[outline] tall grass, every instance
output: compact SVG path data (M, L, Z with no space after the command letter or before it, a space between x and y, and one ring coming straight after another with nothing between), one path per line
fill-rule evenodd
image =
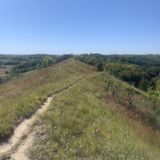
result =
M112 97L112 101L115 101L123 107L125 107L130 113L132 112L133 113L132 116L133 116L140 119L147 125L155 129L160 129L160 103L159 99L154 98L139 90L127 84L116 79L111 76L108 76L108 79L105 86L105 89L107 93L107 97Z
M56 160L68 159L72 160L77 159L88 159L118 160L158 160L160 155L158 152L160 151L158 147L151 144L143 139L139 138L137 134L133 130L130 125L132 125L127 120L120 117L118 113L114 112L109 104L106 103L106 98L109 94L109 92L106 88L107 82L109 82L110 78L107 74L95 73L76 84L75 86L61 94L56 96L52 102L50 107L46 113L41 117L41 122L43 126L42 130L39 133L39 137L37 134L37 139L31 151L31 158L38 160ZM144 97L143 93L137 93Z
M93 72L93 68L77 61L70 59L55 65L51 67L30 72L5 84L0 86L0 140L2 141L12 134L15 126L26 117L29 117L32 113L36 111L36 110L46 98L47 96L52 94L64 88L70 84L83 77L84 75L90 73L88 72Z

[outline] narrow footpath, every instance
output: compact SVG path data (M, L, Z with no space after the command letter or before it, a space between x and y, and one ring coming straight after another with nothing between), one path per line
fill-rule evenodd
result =
M29 160L27 152L28 152L29 148L31 148L34 141L34 137L36 136L36 130L38 129L38 125L34 125L37 121L39 117L39 114L41 114L45 112L49 107L51 102L56 95L61 93L67 90L73 86L74 85L78 83L81 79L78 80L64 88L60 90L55 92L52 96L48 97L44 104L29 118L24 120L15 128L14 133L9 140L9 141L4 143L0 145L0 160L7 159L4 157L8 157L12 160Z

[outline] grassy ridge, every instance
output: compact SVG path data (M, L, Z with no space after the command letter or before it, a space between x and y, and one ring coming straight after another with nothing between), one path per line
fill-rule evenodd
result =
M55 92L64 88L70 84L81 78L86 74L93 71L93 68L87 65L71 59L60 63L52 67L47 68L34 71L30 72L19 78L17 78L5 84L0 86L0 139L3 140L9 136L13 131L14 127L24 118L30 116L40 105L45 99L47 96Z
M160 102L158 99L151 97L147 94L144 92L116 79L111 76L108 76L108 79L105 85L105 89L107 93L107 100L114 102L127 110L132 114L132 118L141 120L142 121L147 125L159 130L160 128Z
M147 140L143 138L141 139L131 126L133 124L127 120L128 118L124 119L120 117L118 113L113 111L110 103L106 103L106 99L108 96L119 99L112 93L117 91L117 96L119 91L113 86L119 86L121 90L124 86L124 90L118 94L122 94L121 98L127 94L127 88L133 91L133 97L138 94L140 98L136 107L141 109L140 100L145 101L147 95L140 91L130 87L126 84L119 81L105 74L99 73L95 73L86 78L67 91L55 97L47 113L42 116L43 131L40 132L40 136L35 143L34 148L32 148L31 155L32 159L40 160L65 159L94 159L117 160L152 160L150 159L158 160L160 155L158 146L159 144L157 135L157 144L152 144ZM138 132L143 132L142 128L137 128ZM112 79L112 89L110 85ZM127 99L123 99L127 104ZM151 104L153 103L149 100L148 100ZM147 110L148 106L146 106Z

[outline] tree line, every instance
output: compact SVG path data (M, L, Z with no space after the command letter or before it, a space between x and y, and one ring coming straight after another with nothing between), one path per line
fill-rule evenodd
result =
M83 54L85 55L80 55L75 58L77 59L88 64L94 65L98 71L103 71L108 73L142 90L150 92L153 91L156 93L160 91L160 55L151 55L153 54L147 55L111 55L91 54Z

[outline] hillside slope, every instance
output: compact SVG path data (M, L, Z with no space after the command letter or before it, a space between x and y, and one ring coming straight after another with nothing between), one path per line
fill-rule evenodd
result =
M23 76L9 82L4 85L0 86L0 136L2 141L13 133L13 129L26 117L30 117L38 108L47 97L55 94L50 104L48 102L48 108L38 121L30 126L33 130L35 137L32 135L32 131L24 137L24 141L20 143L11 155L5 155L4 158L15 157L21 158L19 155L19 151L24 155L22 152L28 153L28 149L24 148L30 148L29 153L30 158L34 160L71 159L95 159L118 160L158 160L160 156L160 136L159 129L160 123L159 119L160 115L160 103L157 99L153 99L143 92L105 73L95 71L95 69L88 65L80 62L73 59L69 59L51 67L30 72ZM32 136L32 146L26 146L30 140ZM25 147L23 143L25 141Z
M3 141L10 136L13 132L13 130L17 124L21 122L25 117L29 117L33 112L35 112L40 105L45 100L47 96L60 90L64 88L71 83L83 78L83 76L91 72L95 72L93 68L87 65L77 61L71 59L62 62L51 67L34 71L27 73L23 76L15 79L5 84L0 86L0 140Z
M42 129L37 132L37 137L32 149L30 151L30 155L31 159L41 160L64 159L94 159L117 160L158 160L160 155L159 153L160 149L160 135L158 130L155 132L149 129L159 126L158 118L159 114L159 101L154 102L144 93L113 77L103 73L95 73L89 75L69 90L55 97L48 110L41 118ZM123 111L122 114L118 112L117 107L122 107ZM134 118L128 114L135 115Z

